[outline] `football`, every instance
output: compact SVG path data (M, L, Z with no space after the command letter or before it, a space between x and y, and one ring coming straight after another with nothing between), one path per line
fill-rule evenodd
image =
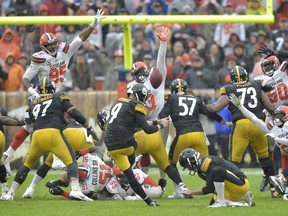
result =
M150 72L151 73L150 77L150 81L153 88L156 89L161 85L162 81L162 74L157 67L153 67Z

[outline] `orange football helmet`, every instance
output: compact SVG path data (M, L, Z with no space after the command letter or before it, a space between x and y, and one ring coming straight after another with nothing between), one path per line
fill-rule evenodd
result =
M274 73L280 66L280 62L278 58L276 56L272 55L272 56L267 57L262 60L261 65L262 70L264 74L269 76L272 77Z
M52 56L56 55L56 54L58 50L58 40L54 34L50 33L44 33L40 38L39 42L40 44L41 49L47 53L48 54Z
M149 75L150 71L149 67L143 62L139 61L134 63L133 63L131 71L131 74L134 80L141 83L145 82L145 81Z
M78 162L78 166L79 180L80 182L83 181L88 178L90 171L90 170L88 166L89 165L87 165L82 162Z

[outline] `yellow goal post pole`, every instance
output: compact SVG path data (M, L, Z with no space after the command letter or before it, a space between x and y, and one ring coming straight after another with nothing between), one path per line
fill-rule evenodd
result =
M124 69L130 69L133 62L132 49L131 28L131 24L137 24L160 23L162 24L167 23L191 23L204 24L211 23L209 24L228 23L259 23L268 24L274 22L273 7L273 0L267 0L266 3L266 15L118 15L120 16L112 15L108 15L107 18L102 20L100 24L122 24L124 36L123 38L124 50ZM57 24L61 25L78 24L90 24L94 17L95 16L20 16L9 16L7 17L0 17L0 25L30 25Z

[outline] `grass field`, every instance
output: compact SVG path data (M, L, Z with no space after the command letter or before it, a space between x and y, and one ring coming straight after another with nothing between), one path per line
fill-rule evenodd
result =
M22 199L21 197L27 187L30 183L35 172L31 171L25 182L18 189L13 201L0 201L0 215L14 216L44 216L59 215L64 216L83 215L87 216L92 215L106 216L123 215L127 216L131 215L140 216L144 215L155 216L173 216L192 215L196 216L207 215L220 216L227 215L240 216L249 215L270 215L287 215L288 202L281 199L272 199L269 191L260 193L258 189L261 179L261 169L243 169L247 176L250 183L250 189L253 193L256 204L256 207L222 208L215 209L213 208L207 208L212 195L198 196L191 199L168 199L167 196L173 192L173 184L169 179L165 194L161 198L157 200L161 207L149 207L142 201L100 201L88 202L65 200L63 197L50 195L45 185L46 182L53 179L58 179L61 175L61 171L51 171L44 181L40 184L35 192L33 199ZM194 189L202 186L205 182L197 176L189 176L187 172L181 172L182 178L189 188ZM158 169L153 168L149 172L152 177L156 180L158 179ZM8 178L10 186L15 175L15 171Z

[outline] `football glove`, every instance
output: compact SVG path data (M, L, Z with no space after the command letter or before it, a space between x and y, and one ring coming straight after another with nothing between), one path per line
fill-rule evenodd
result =
M58 186L54 186L50 188L49 189L50 194L55 195L63 195L64 191L59 187Z
M274 55L274 51L270 49L265 45L264 45L260 47L258 51L259 54L263 54L267 56L265 58L269 56Z
M75 153L76 159L77 161L82 155L82 153L80 151L76 151Z
M101 20L106 18L106 16L103 16L105 12L106 11L101 10L103 9L98 9L97 12L96 17L95 15L93 22L89 25L93 28L95 28L97 24L100 24Z
M99 139L95 131L92 127L93 126L89 126L87 129L87 135L89 138L90 134L92 136L94 140L98 141Z
M41 97L40 95L34 88L30 87L28 88L28 92L34 101L34 99L37 99Z
M166 27L162 25L160 29L160 33L157 34L157 36L159 39L159 40L163 41L167 41L167 40L169 36L170 31L169 28Z
M237 107L240 108L242 105L239 97L238 99L237 96L233 93L231 93L229 97L230 101Z

